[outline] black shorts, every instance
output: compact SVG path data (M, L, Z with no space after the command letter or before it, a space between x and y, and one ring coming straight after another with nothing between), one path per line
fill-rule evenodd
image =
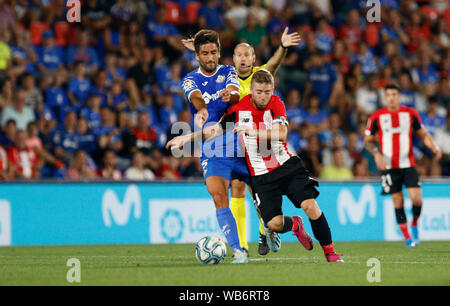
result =
M251 177L254 203L265 223L269 222L274 216L282 215L282 196L286 195L296 208L300 208L301 203L305 200L310 199L315 199L319 194L318 190L315 188L319 186L318 181L313 178L301 162L300 158L296 156L291 158L284 164L278 168L266 174L259 176Z
M415 167L408 167L410 168L405 168L391 169L384 171L381 174L382 194L386 195L396 193L402 191L403 184L407 188L420 187L421 184L419 180L419 176L417 171Z

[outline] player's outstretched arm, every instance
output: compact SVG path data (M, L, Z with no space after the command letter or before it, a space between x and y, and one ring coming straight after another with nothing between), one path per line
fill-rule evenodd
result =
M426 146L432 151L434 155L437 160L441 159L442 155L442 153L440 149L435 143L433 139L429 133L423 128L420 129L416 131L416 133L423 141Z
M233 131L236 133L243 133L251 137L257 137L260 139L269 141L273 140L278 141L283 141L283 142L287 140L288 129L286 125L282 124L275 124L271 130L263 129L254 129L251 127L244 125L236 126Z
M223 130L220 124L216 123L205 128L199 131L188 134L175 137L166 143L166 149L182 149L185 144L193 141L202 139L205 140L210 140L221 135Z
M288 27L286 27L283 32L281 39L281 43L279 47L274 54L269 60L266 64L265 68L274 76L281 63L287 54L287 50L289 47L296 46L301 42L301 38L298 32L293 32L295 33L288 34Z

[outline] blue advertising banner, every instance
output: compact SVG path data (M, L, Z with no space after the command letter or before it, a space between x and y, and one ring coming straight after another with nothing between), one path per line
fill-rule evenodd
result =
M78 244L128 244L169 243L192 243L209 234L223 236L217 223L214 204L204 185L200 183L154 184L99 183L49 184L0 184L0 245L55 245ZM317 200L329 223L334 241L391 240L400 240L401 236L397 228L392 202L389 196L381 196L379 183L321 183ZM423 209L419 225L422 240L450 240L450 183L423 184ZM256 242L259 236L258 227L258 219L251 198L248 194L246 200L248 241ZM297 209L285 198L283 204L283 211L287 216L300 215L304 220L308 231L312 233L307 217L301 209ZM411 218L411 204L405 191L405 207L408 218ZM294 237L288 233L281 236L283 241L296 241Z

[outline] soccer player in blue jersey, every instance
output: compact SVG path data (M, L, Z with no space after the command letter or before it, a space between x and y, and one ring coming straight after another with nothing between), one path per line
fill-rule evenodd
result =
M220 56L220 44L218 32L210 30L201 30L194 37L195 56L201 66L184 77L182 85L191 111L194 116L194 123L199 129L210 122L215 123L219 121L231 104L239 101L239 81L234 67L218 64ZM207 144L203 143L201 162L206 186L215 203L217 220L221 229L232 249L234 254L234 259L232 263L248 263L248 254L241 248L235 219L229 207L228 190L232 179L238 178L248 182L249 176L244 155L237 157L237 142L235 137L228 137L224 134L222 145L218 142L212 143L210 151Z

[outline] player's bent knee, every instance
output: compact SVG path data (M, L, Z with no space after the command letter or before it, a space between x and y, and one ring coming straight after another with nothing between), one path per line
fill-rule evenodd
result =
M301 203L301 207L309 218L314 220L320 217L321 211L317 203L314 199L310 199L306 200Z

